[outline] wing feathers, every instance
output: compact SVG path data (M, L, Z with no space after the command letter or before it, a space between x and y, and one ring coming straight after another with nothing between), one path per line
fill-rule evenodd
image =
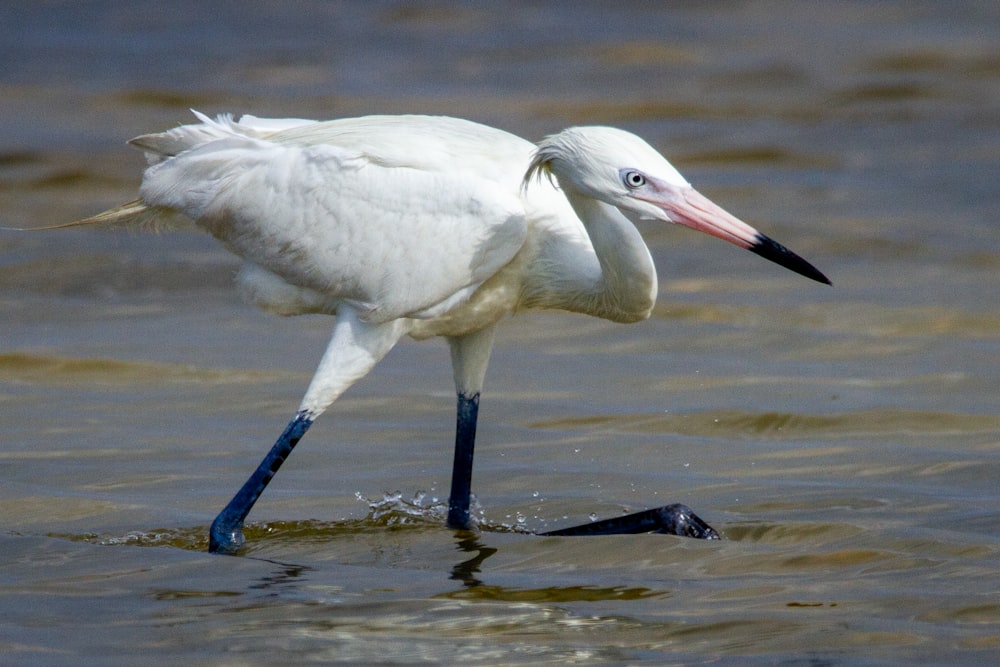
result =
M141 194L147 205L165 207L183 212L225 244L233 252L294 286L322 295L327 299L368 304L370 321L385 321L401 317L432 317L467 299L473 290L509 262L520 249L528 232L519 190L521 168L510 171L507 166L524 146L515 138L514 151L501 147L495 160L489 156L497 130L477 143L467 123L456 126L467 133L449 142L451 123L428 118L425 124L410 119L400 127L385 119L363 119L313 123L295 120L269 121L251 118L235 123L228 116L135 139L135 145L154 153L154 163L145 173ZM511 173L510 185L498 181L496 173ZM479 152L457 149L453 142L478 148ZM464 155L470 156L461 165L455 162Z
M145 171L140 198L99 215L57 227L97 224L156 228L181 212L224 243L230 251L310 296L312 307L330 313L338 302L365 303L372 322L403 317L433 318L468 300L477 288L510 262L521 249L528 234L528 221L520 191L521 177L533 146L514 135L466 121L437 117L371 117L323 122L244 116L238 123L226 114L213 119L195 112L200 122L134 138L130 143L145 152L151 166Z

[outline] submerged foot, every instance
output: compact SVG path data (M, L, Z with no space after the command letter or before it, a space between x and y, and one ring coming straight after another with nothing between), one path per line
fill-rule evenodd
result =
M244 520L272 478L314 420L307 411L300 410L288 424L273 446L254 472L215 519L210 529L210 540L209 549L210 553L235 554L245 543L243 528Z
M544 536L574 536L654 533L669 534L700 539L720 539L719 534L688 507L682 504L674 504L631 514L538 534Z
M243 523L229 521L221 514L213 521L210 532L209 552L230 555L236 554L245 544L245 538L243 534Z

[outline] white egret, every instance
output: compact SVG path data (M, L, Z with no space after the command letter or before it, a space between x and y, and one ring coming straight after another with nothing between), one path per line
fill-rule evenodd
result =
M136 224L180 212L213 235L244 261L236 280L243 295L263 309L286 315L321 313L336 316L331 339L298 410L263 461L211 526L210 550L232 554L243 544L243 522L269 481L311 424L352 384L367 373L405 334L420 339L441 335L449 342L458 402L455 453L447 523L453 528L470 528L470 485L479 400L498 320L527 308L560 309L629 324L649 317L657 295L657 276L650 254L633 222L645 220L679 224L722 238L814 280L830 283L815 267L701 196L664 157L635 135L609 127L575 127L548 137L536 145L506 132L457 118L416 116L374 116L321 122L293 119L209 117L196 113L200 122L131 140L150 159L137 200L75 224L106 223ZM572 534L653 530L662 514L679 523L669 531L711 538L716 533L681 505L640 513L635 521L616 520L557 532Z

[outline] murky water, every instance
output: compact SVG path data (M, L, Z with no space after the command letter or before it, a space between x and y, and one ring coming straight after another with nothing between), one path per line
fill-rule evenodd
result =
M817 264L836 284L830 290L719 242L678 229L643 229L661 273L661 301L651 321L629 327L558 313L527 313L502 328L483 400L474 482L486 531L471 536L443 529L440 510L450 476L453 401L447 349L441 342L404 343L317 422L254 511L245 558L205 554L207 525L259 460L295 408L330 332L327 318L278 319L239 303L229 283L236 263L209 238L189 229L147 236L108 231L0 232L0 646L5 664L267 664L304 662L517 664L572 663L983 664L1000 649L1000 235L1000 9L985 2L515 3L5 3L0 18L0 226L41 226L79 218L134 197L143 158L123 145L127 138L189 120L188 110L325 118L373 112L445 113L478 119L535 138L573 123L609 123L638 132L660 148L704 193ZM660 536L542 538L524 534L672 502L687 502L727 538L711 543Z

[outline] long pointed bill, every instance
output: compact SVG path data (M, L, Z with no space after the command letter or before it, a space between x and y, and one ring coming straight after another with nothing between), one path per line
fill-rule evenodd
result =
M637 197L661 207L673 222L722 239L750 251L808 278L830 285L831 281L821 272L804 259L732 215L692 188L678 189L670 186L669 195L661 197Z

